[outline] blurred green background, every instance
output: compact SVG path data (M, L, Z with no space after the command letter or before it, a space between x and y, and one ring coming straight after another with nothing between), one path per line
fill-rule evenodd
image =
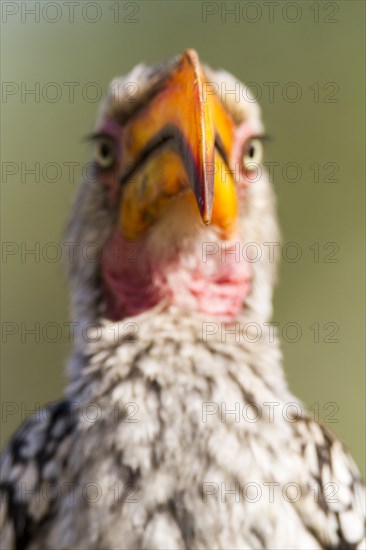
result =
M364 266L364 43L364 2L281 2L272 7L265 2L204 2L156 1L128 2L76 2L73 16L63 2L40 2L45 11L38 17L25 12L23 3L29 11L36 2L2 2L2 115L1 138L2 160L2 238L9 254L2 258L2 444L28 412L61 396L65 382L64 365L70 350L65 324L68 320L68 295L61 262L45 261L42 252L51 259L58 250L46 244L59 242L88 150L81 137L92 130L96 109L95 92L106 87L112 78L127 72L140 61L157 62L193 46L212 67L223 67L261 93L261 104L268 133L275 138L267 148L266 161L276 162L275 185L284 243L296 241L301 248L301 257L298 262L282 261L274 318L282 330L288 322L297 323L303 332L298 342L290 343L295 334L289 330L283 341L285 365L291 389L344 440L365 475ZM25 332L38 324L41 332L40 341ZM39 163L39 179L25 172ZM23 252L39 246L39 258ZM24 93L39 86L39 97ZM335 325L325 325L334 322L339 328L338 334L331 336ZM331 257L334 245L326 245L334 242L340 249ZM75 174L70 176L70 163L74 163ZM50 322L63 329L61 335Z

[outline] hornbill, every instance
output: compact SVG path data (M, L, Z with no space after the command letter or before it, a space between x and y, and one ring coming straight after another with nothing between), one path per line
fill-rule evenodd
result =
M152 67L138 65L126 76L113 81L100 108L94 132L90 137L92 157L88 176L80 186L65 239L74 245L69 270L75 339L68 370L69 380L63 401L48 405L24 424L3 452L1 470L1 549L126 549L361 548L365 537L364 487L350 455L331 432L312 418L287 388L277 336L270 324L276 265L268 244L280 242L273 190L261 161L264 132L259 107L246 87L225 71L215 71L202 64L192 49L166 63Z

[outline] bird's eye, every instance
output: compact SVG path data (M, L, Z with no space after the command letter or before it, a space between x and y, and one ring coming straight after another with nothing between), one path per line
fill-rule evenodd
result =
M252 170L256 170L263 157L263 147L260 139L251 139L246 142L242 161L244 169L249 171Z
M94 159L101 169L106 169L112 166L115 160L115 155L113 145L111 141L106 138L101 138L95 142Z

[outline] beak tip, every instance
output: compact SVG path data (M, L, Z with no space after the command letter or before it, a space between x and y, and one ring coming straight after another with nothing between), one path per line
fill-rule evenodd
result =
M211 220L211 212L207 211L207 209L205 209L205 210L201 212L201 218L203 222L206 226L210 224Z
M201 219L206 226L210 224L212 216L213 202L213 180L210 185L206 186L206 185L201 186L198 192L195 192L196 200Z

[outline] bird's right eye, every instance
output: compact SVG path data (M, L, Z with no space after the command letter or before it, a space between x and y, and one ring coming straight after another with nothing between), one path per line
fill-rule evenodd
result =
M257 138L249 139L245 145L243 156L243 161L242 159L244 169L248 171L255 170L258 166L258 164L262 161L263 153L263 146L261 140Z
M115 154L113 145L112 141L106 138L102 138L95 141L94 147L94 159L98 165L102 169L106 169L112 167L115 161Z

